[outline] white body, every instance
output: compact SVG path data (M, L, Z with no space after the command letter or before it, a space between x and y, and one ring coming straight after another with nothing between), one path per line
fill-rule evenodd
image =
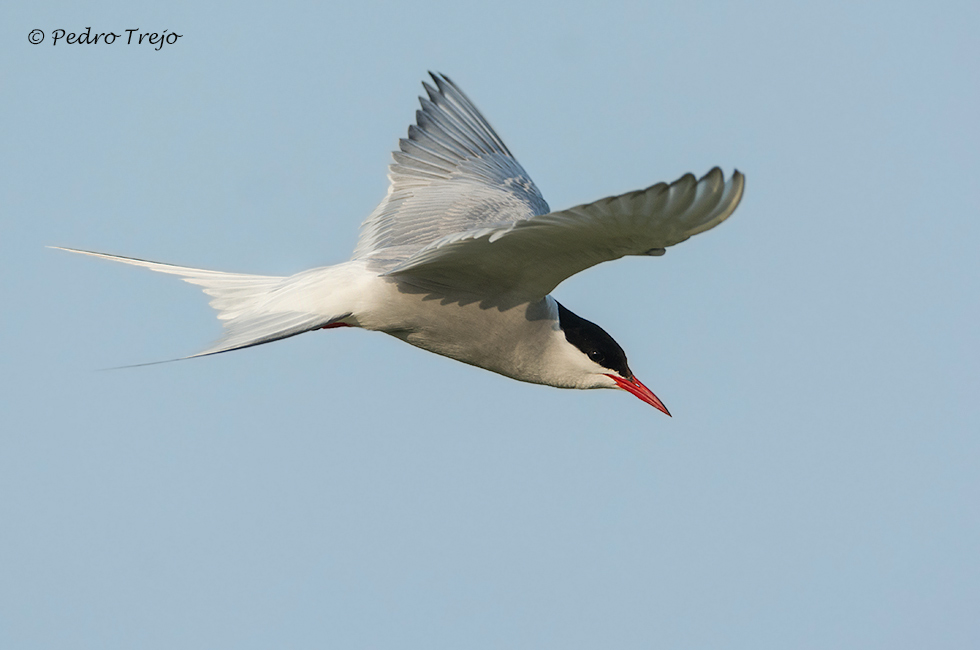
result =
M372 270L369 262L355 260L334 266L311 270L283 280L281 299L267 306L273 310L296 309L317 314L322 320L389 334L416 347L523 381L567 388L615 387L614 382L601 373L594 375L581 372L596 365L570 349L559 326L557 304L551 296L502 308L484 305L477 299L450 300L445 293L435 293ZM302 291L288 291L289 286L302 286Z

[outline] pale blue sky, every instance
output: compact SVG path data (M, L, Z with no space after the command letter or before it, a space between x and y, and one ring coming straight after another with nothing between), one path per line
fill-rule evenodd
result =
M3 295L0 402L0 648L980 648L980 439L977 419L980 177L980 10L975 3L465 3L175 3L144 9L127 2L41 2L0 7L4 128L0 132L0 288ZM361 221L384 195L389 153L413 119L420 82L429 68L451 75L480 107L556 209L719 167L747 174L746 197L730 221L655 258L622 260L577 275L555 291L565 306L606 328L626 348L632 369L672 410L672 420L625 393L567 391L521 384L364 331L329 330L218 357L121 371L97 369L193 354L221 329L197 288L149 272L44 249L52 243L220 270L286 274L347 259ZM179 44L166 47L30 45L30 30L177 31Z

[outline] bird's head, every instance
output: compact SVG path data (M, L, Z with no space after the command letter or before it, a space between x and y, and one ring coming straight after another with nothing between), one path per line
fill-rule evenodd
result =
M574 314L555 301L558 309L559 325L566 340L573 348L586 358L577 357L576 365L591 378L593 387L619 388L632 394L670 416L669 412L659 398L633 375L628 366L625 353L612 337L597 325Z

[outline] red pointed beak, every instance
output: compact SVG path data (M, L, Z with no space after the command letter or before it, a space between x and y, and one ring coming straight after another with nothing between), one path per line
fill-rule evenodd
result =
M641 400L653 406L667 415L672 416L659 398L648 388L644 385L635 377L629 380L620 377L612 374L607 374L607 376L614 380L618 387L629 392Z

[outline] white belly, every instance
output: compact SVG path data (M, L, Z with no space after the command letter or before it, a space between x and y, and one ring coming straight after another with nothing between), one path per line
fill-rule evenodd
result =
M384 332L420 348L520 380L554 385L554 378L547 376L547 365L541 363L557 337L564 337L559 327L556 304L550 296L538 301L501 308L468 298L447 299L388 278L375 277L364 289L353 316L357 325L366 329Z

